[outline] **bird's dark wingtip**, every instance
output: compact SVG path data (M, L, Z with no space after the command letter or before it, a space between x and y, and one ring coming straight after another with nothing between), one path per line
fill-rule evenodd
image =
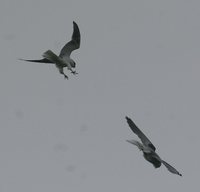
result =
M77 23L74 21L73 22L73 26L76 31L80 34L79 28Z
M125 116L125 117L127 121L131 119L127 116Z
M73 22L74 23L72 24L77 26L77 24L74 20Z

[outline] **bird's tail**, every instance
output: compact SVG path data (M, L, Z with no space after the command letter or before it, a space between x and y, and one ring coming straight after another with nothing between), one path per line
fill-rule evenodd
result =
M43 57L46 59L47 59L52 62L55 63L59 63L59 61L60 61L58 56L50 50L47 50L47 51L43 53Z
M169 164L163 160L162 161L162 162L168 170L172 173L176 174L180 176L182 176L182 174L181 174L173 167Z

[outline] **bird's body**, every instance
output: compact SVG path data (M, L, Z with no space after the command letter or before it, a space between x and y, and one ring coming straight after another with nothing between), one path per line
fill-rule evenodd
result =
M143 155L145 159L153 164L155 168L157 168L161 166L161 162L159 156L154 152L147 153L143 152Z
M143 150L143 155L145 159L151 163L152 163L155 168L158 168L162 165L160 164L164 164L168 170L172 173L182 176L176 169L160 158L158 154L155 152L156 148L155 147L151 142L144 134L135 124L129 117L126 117L127 122L132 131L141 139L142 143L139 142L135 140L126 140L130 143L137 146L142 152Z
M50 50L47 51L43 53L43 59L37 60L32 60L20 59L22 60L30 62L44 63L51 64L55 64L61 74L63 74L65 78L69 78L68 77L64 72L63 68L65 67L69 70L74 74L78 74L71 68L75 68L76 67L76 63L70 58L71 52L79 48L80 46L80 32L78 26L74 21L73 23L73 32L71 40L61 49L59 56L58 56Z

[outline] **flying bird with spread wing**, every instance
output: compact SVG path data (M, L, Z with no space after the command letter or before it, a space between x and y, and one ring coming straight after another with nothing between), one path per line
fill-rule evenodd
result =
M68 67L66 68L72 72L70 73L77 74L75 70L71 69L74 68L75 68L76 64L70 57L70 56L72 52L80 47L80 42L81 38L80 35L80 31L78 26L73 20L73 32L71 40L61 49L59 56L58 56L50 50L48 50L42 54L43 58L44 59L37 60L33 60L19 59L21 60L31 62L44 63L51 64L55 64L61 74L65 76L64 77L68 79L68 77L64 72L63 68L66 67Z
M135 140L128 140L126 141L134 145L136 145L139 149L139 150L143 151L143 155L146 160L153 164L155 168L158 168L162 165L160 164L164 164L165 166L171 173L176 174L180 176L182 176L176 169L160 158L156 152L155 153L156 148L155 147L151 142L144 134L135 124L130 118L126 116L126 119L129 126L134 133L141 139L142 143L139 142Z

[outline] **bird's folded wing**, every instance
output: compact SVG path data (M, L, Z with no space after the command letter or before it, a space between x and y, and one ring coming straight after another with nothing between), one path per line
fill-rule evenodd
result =
M155 147L151 142L144 134L135 124L130 118L126 116L126 118L127 122L131 129L141 140L143 144L150 147L151 148L155 151L156 149Z
M173 167L169 164L163 160L162 161L162 162L168 170L172 173L182 176L182 174L181 174Z

